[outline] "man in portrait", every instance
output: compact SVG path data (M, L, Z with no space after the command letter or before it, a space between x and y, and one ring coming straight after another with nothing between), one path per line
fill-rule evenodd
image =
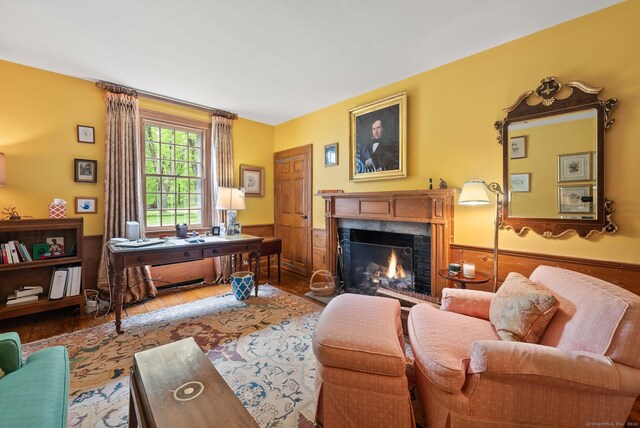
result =
M371 137L366 141L358 145L357 162L357 172L361 173L382 171L395 170L399 169L399 141L389 139L385 134L384 124L382 119L376 118L371 125Z

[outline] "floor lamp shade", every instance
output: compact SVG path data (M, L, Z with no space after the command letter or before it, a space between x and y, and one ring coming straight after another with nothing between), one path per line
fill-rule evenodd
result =
M464 183L459 198L458 203L464 205L478 205L489 204L490 202L489 196L487 192L485 184L482 182L472 181Z

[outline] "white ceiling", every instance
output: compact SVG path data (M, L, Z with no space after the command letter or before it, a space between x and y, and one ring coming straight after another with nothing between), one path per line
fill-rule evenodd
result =
M621 0L314 0L172 0L0 0L0 59L27 65L88 80L104 80L237 113L242 117L274 125L455 60L614 4Z

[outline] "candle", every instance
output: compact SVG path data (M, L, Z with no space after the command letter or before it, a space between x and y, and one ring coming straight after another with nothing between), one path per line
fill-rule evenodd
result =
M471 263L464 263L463 266L463 273L464 277L470 278L474 278L475 276L475 264Z

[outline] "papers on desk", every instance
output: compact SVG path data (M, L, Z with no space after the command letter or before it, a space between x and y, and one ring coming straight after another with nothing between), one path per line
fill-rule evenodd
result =
M163 239L156 238L152 238L147 240L140 240L123 242L119 242L114 245L117 247L136 248L163 243L166 241Z

